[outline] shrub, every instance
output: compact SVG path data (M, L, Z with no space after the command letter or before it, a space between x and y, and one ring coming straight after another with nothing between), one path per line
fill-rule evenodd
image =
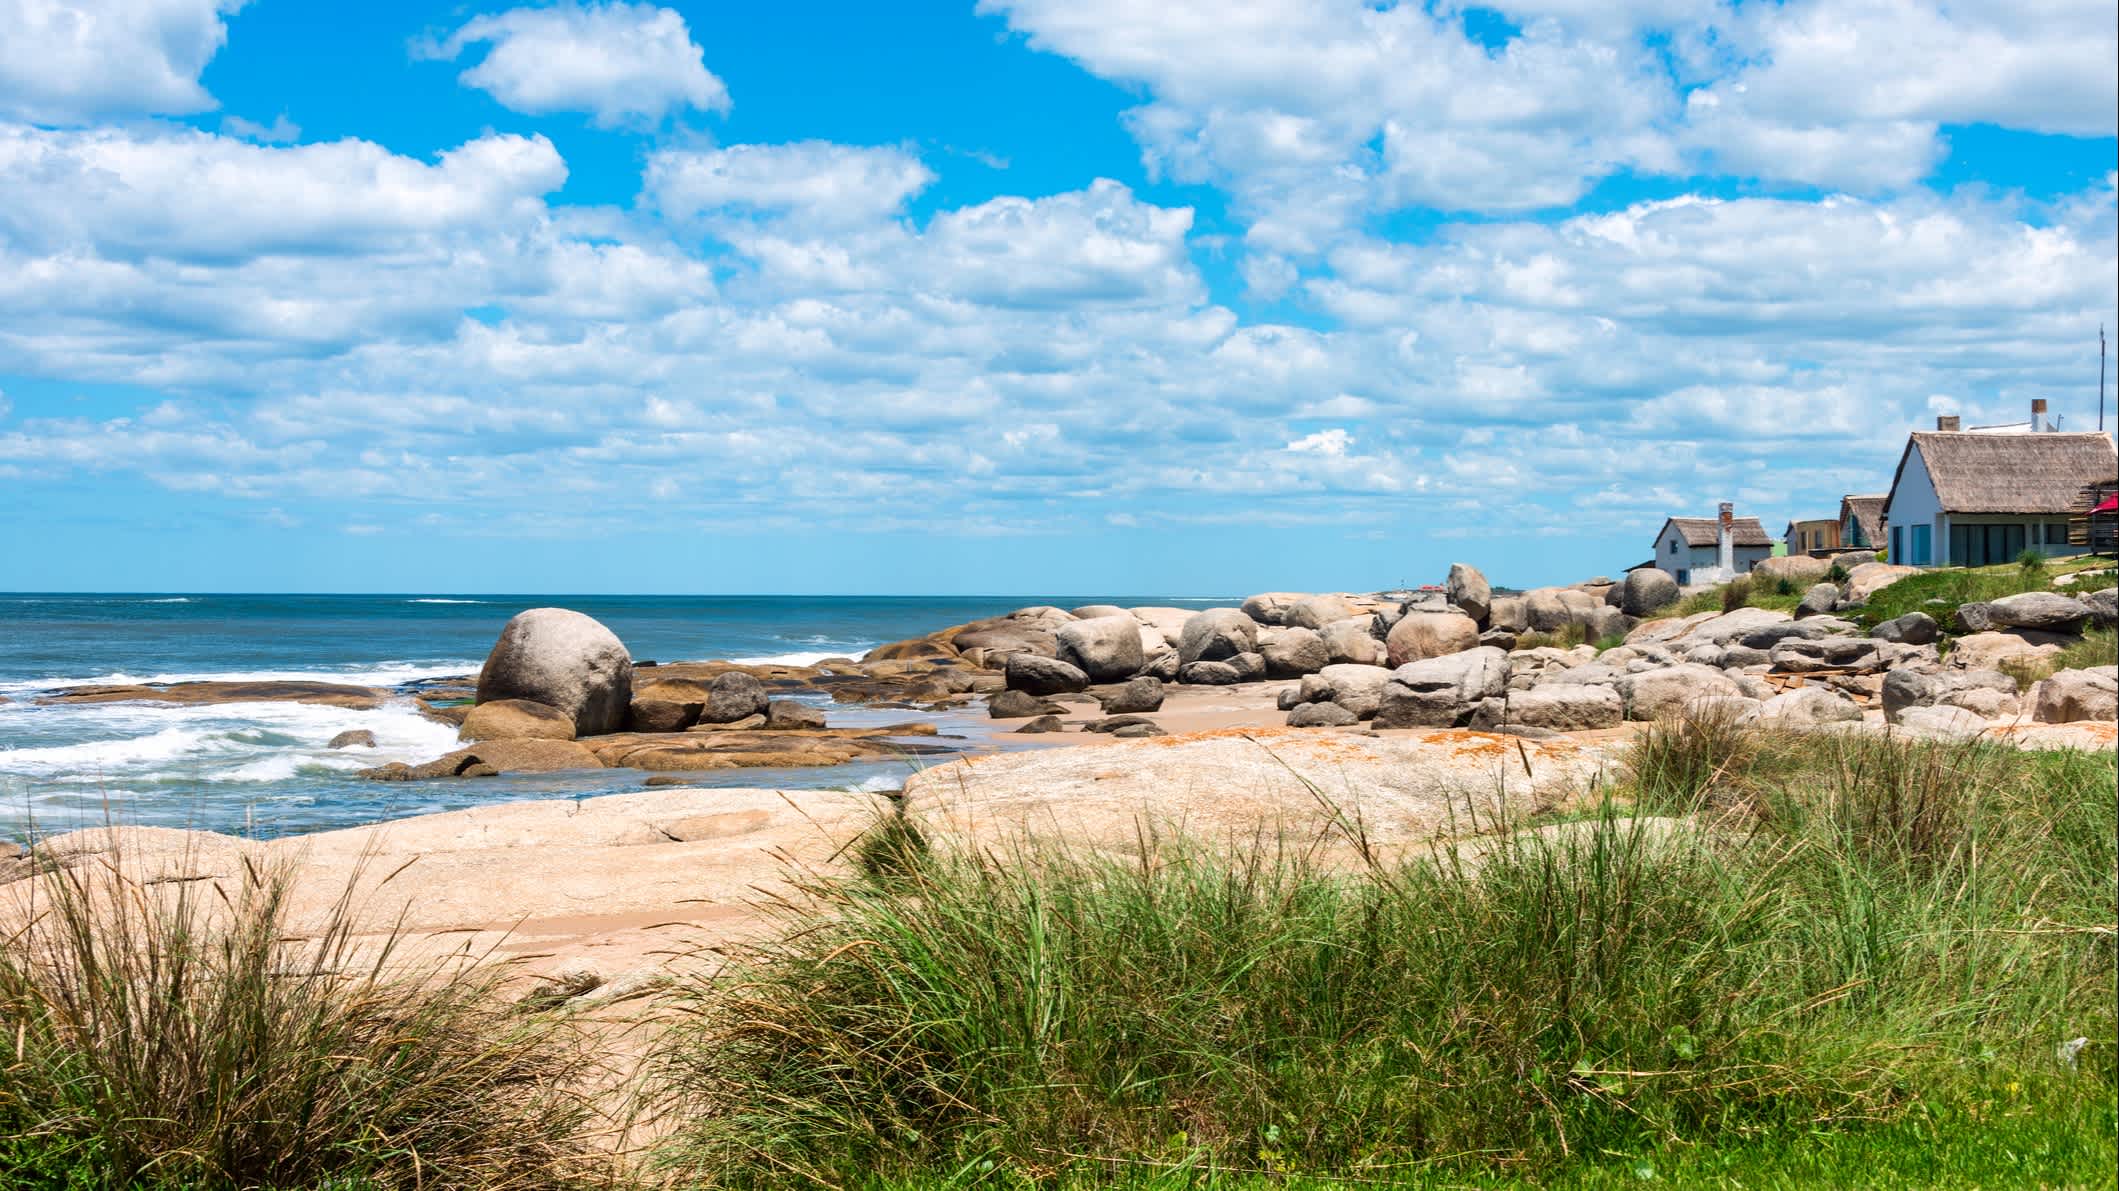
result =
M313 938L296 937L288 920L291 875L246 864L224 892L216 879L152 884L129 879L117 862L54 871L38 879L42 918L0 945L0 1134L0 1167L13 1187L565 1187L585 1180L580 1105L559 1090L580 1062L555 1021L518 1014L499 1001L488 969L400 964L394 933L369 948L355 935L353 905L343 895Z
M1724 612L1729 612L1748 605L1752 599L1754 583L1749 575L1739 576L1720 588L1721 608Z
M1524 649L1546 647L1570 649L1585 643L1587 630L1579 622L1570 622L1555 631L1529 631L1518 636L1516 649Z

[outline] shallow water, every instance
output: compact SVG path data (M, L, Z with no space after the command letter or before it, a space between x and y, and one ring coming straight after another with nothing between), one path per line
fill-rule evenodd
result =
M621 770L417 783L376 783L352 776L355 770L393 760L421 762L456 748L454 729L421 717L407 693L423 680L473 673L507 618L528 607L562 605L597 617L625 641L636 659L810 662L1036 603L1207 606L1220 600L1149 597L667 597L0 594L0 713L0 834L19 836L119 821L270 836L319 830L526 797L575 797L640 789L646 774ZM403 696L371 711L268 702L184 707L145 703L39 706L38 693L69 685L238 679L331 681L393 688ZM919 758L820 769L711 771L695 775L697 785L896 788ZM982 712L920 713L833 704L825 697L802 696L827 708L834 725L860 726L932 719L949 742L985 748L993 732ZM349 728L374 732L377 749L330 750L326 742Z

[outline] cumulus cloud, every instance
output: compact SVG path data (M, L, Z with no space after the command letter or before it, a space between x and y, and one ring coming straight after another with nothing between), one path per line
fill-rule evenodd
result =
M241 7L245 0L0 0L0 116L55 124L78 123L101 117L143 113L182 114L210 109L216 105L197 79L227 38L225 16Z
M661 150L650 156L644 175L644 198L663 214L680 220L712 216L764 216L790 218L809 225L838 226L867 222L899 212L907 200L933 182L935 175L912 153L892 146L864 147L814 141L770 145L742 144L718 148Z
M677 109L727 112L731 101L724 83L704 67L704 51L694 42L684 18L672 9L629 3L561 3L546 7L528 7L475 17L439 43L415 47L424 56L454 60L472 46L488 46L483 59L459 76L462 83L486 92L507 108L524 113L587 112L600 127L658 123Z

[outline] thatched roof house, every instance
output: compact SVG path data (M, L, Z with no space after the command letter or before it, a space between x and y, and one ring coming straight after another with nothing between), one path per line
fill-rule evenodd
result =
M1863 547L1879 549L1884 543L1886 521L1884 510L1889 494L1871 495L1844 495L1839 506L1840 543L1850 548Z
M1954 430L1955 419L1940 420L1943 430L1909 434L1884 510L1891 561L1919 565L1990 565L2012 560L2029 548L2052 555L2077 552L2067 544L2067 521L2085 486L2119 473L2119 454L2110 438L2100 433L2064 433L2042 430L2035 414L2031 432L1977 433Z

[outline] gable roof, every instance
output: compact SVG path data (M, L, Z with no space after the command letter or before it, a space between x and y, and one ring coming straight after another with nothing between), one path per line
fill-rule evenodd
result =
M1669 518L1655 537L1660 542L1669 528L1676 526L1689 548L1715 546L1718 540L1718 520L1714 518L1682 518ZM1741 517L1732 520L1732 542L1735 547L1772 547L1773 541L1756 517Z
M1844 495L1841 502L1840 520L1843 525L1851 514L1861 528L1865 541L1881 545L1885 523L1885 509L1888 499L1888 494L1874 495Z
M1891 494L1895 497L1909 457L1919 451L1943 513L2034 514L2065 513L2075 505L2084 486L2119 472L2119 456L2111 439L2100 433L1981 434L1960 432L1912 432L1894 475ZM1883 511L1888 518L1890 498Z

